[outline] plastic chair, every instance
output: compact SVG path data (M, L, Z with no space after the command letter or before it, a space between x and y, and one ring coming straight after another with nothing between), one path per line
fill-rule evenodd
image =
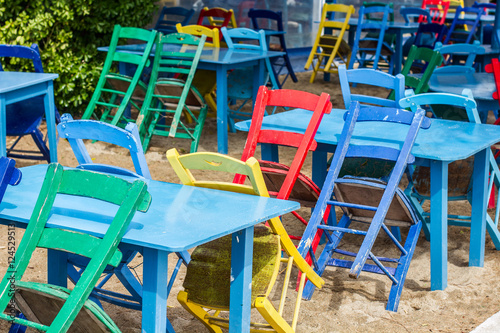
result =
M17 138L7 151L7 156L14 158L18 158L38 160L45 160L50 163L50 156L49 149L46 144L46 139L41 131L39 127L45 114L44 102L42 96L38 96L30 99L7 105L6 108L6 132L7 136L17 136ZM38 44L32 44L31 47L16 45L0 45L0 58L19 58L32 60L34 72L39 73L44 73L39 50ZM30 151L15 149L15 147L24 135L31 135L39 151ZM60 117L56 108L55 113L56 122L59 122ZM0 61L0 71L4 70Z
M294 332L297 324L302 291L306 278L321 289L324 282L312 269L299 254L286 232L278 216L268 221L269 227L262 224L255 226L253 251L254 255L251 307L257 309L267 323L251 323L251 332ZM185 290L179 292L178 299L182 306L205 325L212 332L222 332L221 328L228 328L228 319L220 317L221 311L229 311L229 300L231 241L233 236L229 235L208 243L198 246L193 252L183 285ZM174 170L184 185L196 186L269 197L257 159L251 157L245 162L218 153L198 153L180 156L175 148L167 151L167 157ZM250 181L250 185L198 180L194 178L190 170L205 170L213 173L220 172L245 175ZM283 316L282 311L285 305L293 264L302 274L300 289L297 295L293 317L287 321ZM286 269L286 273L278 281L283 281L281 297L278 308L271 302L269 295L274 286L278 289L280 284L276 284L278 273ZM216 310L213 315L206 310ZM283 258L281 249L286 254Z
M143 150L147 150L153 135L186 139L191 140L190 152L197 151L208 108L201 94L192 83L204 45L206 37L202 35L200 38L187 34L178 33L166 35L160 35L157 44L151 77L146 96L137 121L142 140ZM164 45L179 46L180 50L168 51L163 51ZM179 74L183 77L175 78L165 77L165 74ZM190 47L195 50L188 52L181 48Z
M151 201L145 182L140 180L130 183L122 179L111 176L83 170L63 170L62 166L54 163L49 165L41 190L24 236L20 243L11 266L0 283L0 319L49 332L65 332L81 327L90 332L121 332L109 316L96 304L88 299L101 274L107 265L117 266L120 262L122 255L117 248L133 217L136 210L147 211ZM116 205L118 209L103 238L68 230L45 227L50 220L52 207L56 198L62 195L76 196L74 200L83 197ZM44 248L64 251L90 257L90 263L73 290L51 284L21 281L35 248ZM27 319L13 317L3 311L14 302ZM15 291L11 289L12 281L15 281Z
M481 123L472 94L469 89L464 89L462 96L453 94L439 93L432 93L408 96L398 102L402 107L409 108L413 111L422 107L430 107L435 117L443 119L476 123ZM450 163L448 167L448 201L464 200L471 201L473 165L474 157ZM411 182L405 191L423 222L425 234L428 240L430 236L430 228L429 213L425 212L422 206L426 200L430 200L430 175L428 167L416 166L411 173ZM499 211L498 202L494 221L486 213L486 226L496 248L500 250L500 233L498 229ZM490 174L489 181L489 193L491 193L494 184L500 189L500 172L492 153L489 157ZM470 226L470 216L463 216L448 214L448 225Z
M338 73L338 63L343 63L349 65L349 61L351 56L351 47L344 41L343 37L348 25L350 17L355 11L354 6L350 6L338 4L324 4L322 11L321 21L318 30L314 43L304 68L308 70L311 65L313 65L313 70L309 83L313 83L318 71L322 71L325 73ZM329 20L330 15L338 15L344 13L343 22ZM315 57L317 62L312 64ZM334 34L333 31L339 32Z
M474 63L477 54L481 54L479 55L485 54L485 49L481 46L479 41L475 40L472 44L466 44L462 43L445 45L444 46L440 43L436 43L434 50L439 51L444 58L443 63L444 67L439 67L434 70L434 73L455 72L462 73L475 72ZM457 56L461 56L460 58L466 57L463 64L458 64L460 60Z
M437 23L443 25L445 24L446 16L448 12L450 4L450 1L444 0L423 0L421 8L429 11L431 16L431 22L426 23ZM423 23L423 18L419 19L419 23Z
M244 120L252 117L251 112L246 112L242 109L246 102L252 99L253 95L253 81L248 79L253 74L253 67L249 68L236 69L230 72L227 79L228 91L228 97L232 104L236 104L236 100L240 99L244 100L240 106L236 110L228 108L228 121L230 132L236 132L234 125L236 119ZM257 31L246 28L240 28L228 29L224 27L221 30L229 49L242 50L248 49L259 50L265 52L267 51L267 44L265 34L263 30ZM274 76L270 59L265 58L266 66L269 78L265 82L270 80L273 89L279 89L277 80ZM258 44L250 44L254 41L258 41Z
M445 39L443 43L445 45L451 43L470 43L475 40L479 40L479 38L476 34L479 26L481 17L484 12L482 8L467 7L463 8L459 6L456 11L455 16L451 25L449 29L448 34ZM474 19L469 19L461 18L462 14L467 15L476 15Z
M195 13L194 9L188 9L181 7L170 7L164 6L161 12L155 25L154 30L161 32L164 34L174 33L177 32L176 24L180 23L183 26L188 24Z
M339 79L343 97L345 108L349 109L353 101L357 101L363 106L370 104L370 105L374 105L390 107L397 107L397 101L405 96L405 87L404 83L405 79L402 74L398 74L395 76L379 71L372 69L354 69L346 70L345 64L344 65L339 66ZM386 88L390 91L394 91L394 95L396 96L396 100L392 99L383 98L375 96L359 94L355 94L351 92L351 84L360 84Z
M134 122L135 120L125 116L125 110L131 106L139 111L144 98L144 91L146 91L146 86L140 79L144 68L148 66L150 54L156 39L156 31L150 31L143 29L131 27L123 27L115 25L114 30L108 52L100 77L93 95L81 119L91 119L91 118L116 125L124 126L129 122ZM119 43L127 39L133 39L142 41L146 44L144 48L143 53L139 55L120 52L116 50ZM120 63L136 66L133 76L130 76L114 72L113 66Z
M208 116L216 117L217 108L215 90L216 92L216 74L212 71L198 69L192 83L202 95L212 111ZM208 28L203 26L197 25L182 26L178 24L176 29L180 33L185 33L200 37L205 36L207 38L204 45L216 48L220 48L220 41L222 36L218 28Z
M359 16L355 39L349 64L349 69L353 68L355 63L358 62L361 69L369 64L373 64L373 69L378 69L380 60L388 69L390 75L394 69L393 58L394 51L391 46L384 41L385 30L387 29L388 16L393 10L388 6L383 7L379 6L367 7L362 6L359 11ZM366 15L382 15L381 21L367 20ZM379 37L370 37L364 35L368 31L373 35L377 35Z
M303 255L315 255L313 260L315 271L321 276L328 265L350 269L349 277L357 279L362 271L386 275L392 282L386 310L397 311L400 297L405 279L422 225L405 195L398 185L408 164L414 163L415 157L410 153L420 127L429 128L430 122L424 115L424 110L420 110L415 114L398 109L379 107L367 107L361 108L359 103L354 102L346 114L344 127L319 199L297 249ZM395 139L404 143L401 148L389 148L373 145L350 145L351 136L358 126L376 126L376 122L393 122L395 126L408 127L407 131L397 131ZM340 179L339 175L345 157L377 158L395 162L394 167L387 182L382 182L378 179L345 176ZM343 216L336 226L331 226L324 223L334 206L342 208ZM409 231L404 242L399 242L396 236L391 233L389 226L409 227ZM383 257L375 255L377 248L374 244L382 229L389 238L384 243ZM356 253L352 251L353 244L347 240L341 241L346 233L363 237L363 241ZM316 256L312 246L324 233L328 242L320 254ZM315 287L307 282L303 296L310 300ZM367 229L359 227L368 224ZM353 257L353 260L347 260L348 257ZM366 121L371 123L359 124ZM346 246L351 248L346 251Z
M251 18L253 29L256 30L264 29L269 34L267 38L268 42L268 49L272 51L279 51L284 52L284 55L280 57L274 57L270 59L273 66L273 71L274 75L277 79L279 88L281 89L289 75L294 83L299 81L296 76L291 63L286 45L285 36L285 32L283 26L282 12L280 11L275 12L270 10L260 9L250 9L247 15ZM279 44L272 43L272 39L278 38ZM281 82L279 76L285 74L286 74ZM270 30L274 31L274 34L269 32ZM283 71L286 67L286 73Z
M317 146L314 137L324 114L331 111L330 96L324 92L319 96L301 91L283 89L270 91L264 86L260 86L246 143L243 152L241 160L245 161L254 156L258 144L264 145L271 144L280 145L297 148L292 162L289 166L277 162L265 161L259 161L269 193L274 198L300 201L302 207L314 207L319 194L319 188L310 178L300 172L308 152L315 150ZM266 130L262 128L263 119L266 113L266 107L269 111L275 107L306 109L313 112L306 130L304 134L293 133L282 130ZM303 224L308 224L304 218L295 211L291 213ZM245 181L245 176L236 176L234 181L241 184ZM289 235L293 239L301 239L295 235Z

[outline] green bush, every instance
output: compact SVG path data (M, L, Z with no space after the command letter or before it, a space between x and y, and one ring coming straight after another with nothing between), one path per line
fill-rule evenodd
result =
M45 72L58 73L59 77L54 83L56 104L60 111L79 115L83 113L97 83L106 54L98 51L96 47L109 45L114 25L118 24L125 26L143 27L150 23L153 14L157 9L153 0L98 0L0 0L0 44L12 44L30 46L33 42L39 45Z

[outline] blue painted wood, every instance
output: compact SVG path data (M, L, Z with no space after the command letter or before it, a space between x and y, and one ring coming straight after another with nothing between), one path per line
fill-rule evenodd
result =
M405 85L405 79L403 75L399 74L395 76L379 71L372 69L352 69L346 70L345 65L339 65L339 77L344 103L346 110L350 107L352 101L357 101L363 104L371 104L390 107L397 107L397 101L404 97ZM395 100L367 95L355 94L351 94L350 84L363 84L386 88L390 90L393 90L396 97Z
M431 22L431 18L430 13L428 10L416 7L401 7L400 9L400 13L403 17L406 23L417 22L418 22L420 16L424 16L426 18L426 22Z
M7 105L26 100L42 95L47 125L49 148L55 148L50 150L49 154L51 162L57 162L57 145L55 131L55 108L52 81L58 77L58 74L38 73L10 72L0 72L0 156L6 156L7 152L6 141L6 136L8 132L6 126L6 121Z
M174 33L177 32L176 25L177 23L181 23L182 26L187 25L195 13L195 9L188 9L181 7L170 7L164 6L161 11L159 15L158 19L153 29L164 34Z
M476 40L471 44L463 43L451 44L443 46L440 42L436 43L434 50L440 52L443 56L445 60L443 61L444 67L439 67L434 70L434 73L453 72L473 72L476 70L473 66L477 55L485 55L485 50L483 46L481 46L480 42ZM453 59L453 55L468 55L463 65L457 64L459 65L454 64Z
M169 253L183 251L212 240L252 226L276 216L282 215L299 208L299 203L228 192L199 188L150 180L148 184L148 191L152 197L152 203L147 213L136 213L122 240L122 244L140 251L144 254L144 263L146 267L163 267L163 261ZM90 205L87 200L80 200L76 203L64 195L58 203L57 211L53 213L48 223L48 227L60 227L100 236L106 231L111 219L112 205L102 203ZM0 218L2 223L17 222L18 227L25 227L28 222L46 170L47 165L36 165L22 169L24 181L15 187L9 188L0 207ZM164 318L163 308L157 309L151 304L166 304L167 270L157 269L158 278L164 287L145 285L143 292L151 291L147 298L148 306L144 306L143 313L147 313L147 318ZM143 317L143 332L165 332L166 328L160 320L157 329L155 320L147 320ZM158 251L158 256L154 255L151 259L147 249ZM247 290L232 291L243 295ZM149 277L145 277L145 283L149 281ZM147 263L150 258L153 263ZM61 275L65 277L66 271ZM193 234L193 230L199 231Z
M463 8L459 5L455 12L455 16L443 44L456 43L469 43L473 41L478 29L480 23L481 17L484 12L482 8L467 7ZM467 30L464 30L463 26L467 27ZM469 15L466 17L462 17L462 15Z
M489 165L491 151L488 147L475 155L474 166L474 172L472 180L474 184L478 183L478 186L474 186L472 192L471 233L470 238L469 261L469 266L473 266L484 267L485 236L486 230L486 203L489 195L487 186L489 173ZM494 228L498 230L496 226Z

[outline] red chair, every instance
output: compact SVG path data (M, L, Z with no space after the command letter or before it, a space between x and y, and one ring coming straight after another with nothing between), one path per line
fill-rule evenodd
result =
M427 22L428 23L438 23L442 25L445 23L446 16L450 5L450 1L438 0L423 0L421 8L429 11L431 18L432 22ZM419 18L419 23L427 21L423 15Z
M319 196L320 190L313 181L300 172L308 152L316 150L317 144L314 138L324 113L330 113L332 107L329 94L323 93L319 96L306 92L286 89L274 90L268 90L265 86L261 86L258 93L248 136L242 156L243 162L254 155L258 143L278 145L297 148L294 158L290 166L276 162L264 161L259 161L270 196L280 199L289 199L299 201L303 207L314 207ZM274 107L297 108L307 110L312 112L311 118L304 134L288 132L284 130L267 130L262 128L263 119L266 112L271 113ZM237 175L234 180L235 183L244 183L245 177L241 175ZM307 221L296 212L291 212L303 223L307 225ZM290 235L290 239L299 239L302 237Z
M228 27L233 28L237 27L233 9L228 10L218 7L210 8L206 7L201 10L196 24L204 26L211 29L215 27L221 28L222 27ZM209 21L204 23L203 23L205 18Z

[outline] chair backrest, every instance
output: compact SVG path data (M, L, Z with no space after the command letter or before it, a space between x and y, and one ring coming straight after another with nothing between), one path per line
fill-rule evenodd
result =
M353 69L347 70L344 64L339 67L339 77L345 108L349 109L353 101L358 101L363 107L367 104L390 107L397 107L397 101L405 96L405 79L403 75L399 74L394 76L387 73L371 69ZM389 99L375 96L356 94L352 94L350 84L364 84L378 87L382 87L394 91L395 99ZM364 88L360 87L360 91Z
M214 47L220 47L221 34L218 28L214 27L215 28L208 28L204 26L198 25L194 25L182 26L179 24L177 24L176 27L179 33L189 34L200 37L201 36L206 36L207 38L204 45Z
M373 7L383 7L388 6L391 10L389 14L388 21L389 22L394 22L394 10L393 12L394 4L391 2L371 2L363 1L362 6L366 8ZM373 12L365 11L366 19L369 20L381 20L380 16L375 14L376 15L372 14L376 12Z
M258 143L266 144L267 143L298 148L282 186L276 198L287 199L299 174L308 152L316 150L317 144L314 137L324 114L331 112L331 104L329 94L323 93L319 96L307 92L285 89L273 90L269 90L264 86L260 86L254 109L250 128L243 152L241 160L245 161L249 158L255 155L255 151ZM266 107L272 108L276 106L281 107L298 108L308 110L313 112L311 119L304 134L294 133L278 130L266 130L262 128L263 119L266 112ZM235 183L241 183L244 181L244 176L235 176Z
M484 10L484 13L487 15L494 15L496 10L496 3L479 3L476 1L474 1L474 3L472 6L472 7L485 9Z
M181 7L170 7L164 6L161 11L157 21L155 25L154 30L161 32L165 34L176 32L176 24L179 23L184 26L188 24L196 11L193 9L188 9Z
M239 27L243 27L250 28L251 24L250 23L251 19L248 15L249 10L253 8L255 5L255 1L253 0L244 0L239 3L237 13L236 23L237 23Z
M50 327L51 331L58 332L66 332L82 308L107 265L117 266L120 262L122 257L121 253L117 248L133 217L136 210L147 211L151 201L151 197L147 191L147 186L143 180L137 180L132 183L110 175L75 169L65 171L61 165L55 163L49 165L42 187L25 233L28 237L23 237L16 252L14 265L15 267L4 276L0 284L0 307L3 311L16 293L10 293L11 281L21 281L35 249L40 248L63 250L90 258L90 262L54 320L50 323L51 318L39 318L43 324L33 323L35 327L46 330ZM53 205L60 193L66 197L74 195L74 200L85 200L94 199L116 205L118 209L103 238L68 230L45 227L50 218ZM31 322L30 313L22 310ZM30 323L23 321L23 326ZM13 321L18 322L16 317Z
M338 29L339 31L334 32L339 36L343 36L346 29L349 27L348 23L351 16L355 11L354 6L350 5L338 4L329 4L325 3L323 6L320 24L318 31L323 31L324 28ZM334 13L344 13L341 15L337 15L337 20L329 20L330 15L335 15ZM342 19L343 21L339 20Z
M436 42L442 42L442 41L448 33L448 29L446 25L437 23L420 23L418 28L414 42L414 45L418 47L426 47L434 50Z
M68 140L79 164L78 168L121 175L134 176L136 177L141 176L148 179L152 178L143 151L136 123L128 123L124 129L102 122L91 120L74 120L70 114L65 114L61 117L61 121L57 127L59 136ZM92 159L84 145L83 139L94 140L106 142L128 149L130 153L135 169L135 173L131 171L118 166L106 165L93 163Z
M236 20L235 18L233 9L228 10L223 8L218 7L210 8L204 7L200 12L196 25L201 25L207 27L216 27L220 28L223 27L227 27L236 28L237 26ZM208 23L204 23L205 17L208 21Z
M20 170L15 167L15 160L7 157L1 156L0 159L0 202L2 200L8 185L14 186L19 184L22 178L22 174Z
M442 64L443 58L439 52L425 47L417 47L413 44L412 46L404 66L401 72L405 77L405 86L413 89L416 94L427 92L429 88L428 83L432 74L436 68ZM416 66L422 74L422 77L418 78L409 74Z
M32 44L30 47L18 45L0 45L0 58L21 58L28 59L32 60L35 73L43 73L43 66L41 60L38 44ZM0 71L4 70L0 61Z
M156 40L156 31L132 27L122 27L119 25L115 25L105 62L102 69L100 77L95 90L82 118L83 119L90 119L96 109L110 106L113 102L101 97L111 92L120 96L122 98L116 98L118 101L114 105L117 109L110 123L116 126L122 118L124 111L128 107L135 90L139 82L144 68L148 66L150 54ZM113 65L117 65L118 63L129 64L137 66L132 78L127 78L127 87L125 93L118 88L110 90L106 88L108 80L116 79L120 81L124 79L124 75L113 73ZM145 46L141 54L134 54L123 52L118 52L117 48L120 43L129 39L138 40L144 42Z
M431 22L431 16L429 11L425 9L414 7L404 7L404 6L400 8L400 13L403 17L406 23L422 22L429 23Z
M463 8L460 5L455 12L455 16L451 25L448 33L443 43L445 45L451 43L471 43L473 39L478 39L476 35L480 22L481 17L484 12L482 8L467 7ZM469 19L470 16L474 17L473 19Z
M421 8L429 11L431 16L431 22L427 23L432 23L445 24L446 16L449 10L450 2L446 0L423 0ZM423 22L423 18L419 19L419 23Z
M465 7L464 0L449 0L450 5L449 6L449 13L455 13L458 8L459 7L461 6L462 8Z
M258 30L262 29L267 30L284 31L283 25L282 14L281 10L276 12L271 10L265 9L257 9L253 8L249 10L248 15L252 22L253 29Z
M435 69L435 73L440 72L440 73L447 72L474 72L475 70L473 66L477 54L485 54L485 49L481 46L479 41L477 40L472 43L473 44L459 43L455 44L443 45L441 43L437 42L434 50L439 52L443 55L444 59L443 63L444 67L439 67ZM466 54L467 56L465 63L457 65L453 58L453 54L459 54L463 55Z

